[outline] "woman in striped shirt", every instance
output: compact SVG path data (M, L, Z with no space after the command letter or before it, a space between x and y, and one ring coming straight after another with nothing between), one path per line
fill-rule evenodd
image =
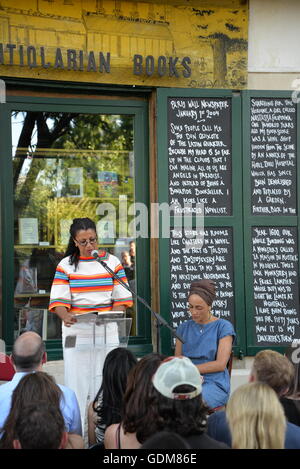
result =
M95 354L92 350L92 325L97 315L110 311L124 311L133 304L130 292L115 279L92 255L97 246L96 224L88 218L75 218L70 228L70 237L68 247L64 257L58 265L56 271L51 290L49 310L58 315L62 321L62 333L64 354L65 376L65 384L76 392L80 407L82 420L84 424L87 397L94 389L98 390L101 383L102 366L106 355L112 348L119 347L117 325L113 322L106 326L105 337L106 335L105 346ZM124 270L118 258L104 251L98 251L98 256L114 273L117 278L128 284ZM73 336L72 347L68 341L67 336ZM96 365L98 369L97 373L93 369Z

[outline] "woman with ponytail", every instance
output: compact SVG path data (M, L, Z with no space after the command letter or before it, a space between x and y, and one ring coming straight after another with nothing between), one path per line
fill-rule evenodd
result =
M96 315L109 311L125 311L127 307L132 306L132 297L129 291L124 287L93 257L92 252L97 250L99 258L106 263L118 278L127 283L125 272L118 258L105 251L98 251L97 246L97 235L95 222L88 218L75 218L71 226L69 243L64 257L57 267L51 290L49 310L58 315L62 321L62 333L64 356L65 384L76 392L81 412L82 422L84 422L87 398L89 392L92 370L90 364L90 351L77 348L66 343L66 338L71 335L77 343L91 331L91 319L94 320ZM112 334L106 339L117 346L117 331L115 327L108 328ZM105 357L101 351L97 354L97 366L100 371L99 376L100 377ZM94 383L96 390L100 387L100 378L98 383Z

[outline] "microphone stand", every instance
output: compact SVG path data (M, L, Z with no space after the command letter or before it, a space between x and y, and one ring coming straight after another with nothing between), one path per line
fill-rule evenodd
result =
M184 344L184 341L167 322L162 316L151 309L147 302L134 291L130 288L128 284L123 281L122 279L118 278L111 268L103 261L99 257L97 252L97 257L92 253L93 257L105 268L107 272L109 272L114 279L125 288L147 308L151 312L154 317L156 321L157 328L163 326L167 327L170 331L173 338L177 338L180 342ZM160 349L160 339L158 345Z

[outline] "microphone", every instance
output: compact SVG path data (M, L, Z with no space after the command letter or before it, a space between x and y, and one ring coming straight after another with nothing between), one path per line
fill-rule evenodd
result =
M99 258L99 254L97 250L93 250L91 253L92 257L96 258L95 259Z

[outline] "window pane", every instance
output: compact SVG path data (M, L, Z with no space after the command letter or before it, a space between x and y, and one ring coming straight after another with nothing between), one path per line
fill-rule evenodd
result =
M63 257L69 237L69 228L73 218L88 217L94 220L97 226L100 247L123 259L131 286L135 288L135 253L130 245L131 238L126 229L131 220L123 208L131 205L134 201L133 117L125 115L101 115L14 111L12 115L14 198L15 328L15 337L23 330L34 330L47 339L59 338L61 334L60 320L52 313L48 313L49 295L56 265ZM127 311L127 315L133 317L132 335L136 333L135 307ZM127 255L131 249L132 257Z

